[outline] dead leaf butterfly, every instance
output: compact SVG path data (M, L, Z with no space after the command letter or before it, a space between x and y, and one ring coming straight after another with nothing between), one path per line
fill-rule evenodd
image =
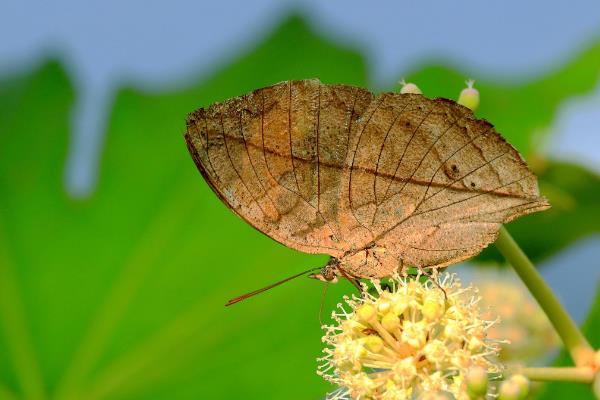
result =
M501 225L520 216L549 208L548 202L540 197L536 178L515 149L502 138L487 121L475 118L470 110L448 99L430 99L418 94L385 93L377 95L359 87L323 84L317 79L283 82L197 110L188 116L185 139L196 166L219 198L234 212L257 229L280 243L303 252L329 254L332 260L314 277L327 281L335 280L338 274L349 278L386 277L411 265L423 269L438 269L474 256L495 240ZM232 303L275 286L279 283L234 299Z

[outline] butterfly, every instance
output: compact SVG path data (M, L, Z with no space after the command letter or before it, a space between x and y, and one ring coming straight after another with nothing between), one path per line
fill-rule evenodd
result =
M416 94L384 93L377 95L357 86L323 84L317 78L283 82L194 111L188 117L185 138L190 154L203 177L223 203L252 226L280 243L303 252L329 254L331 260L312 277L330 282L342 275L348 278L383 278L412 266L424 270L437 270L475 255L495 240L501 225L523 215L549 208L548 201L540 196L536 178L517 151L485 120L477 119L469 109L447 99L432 99Z

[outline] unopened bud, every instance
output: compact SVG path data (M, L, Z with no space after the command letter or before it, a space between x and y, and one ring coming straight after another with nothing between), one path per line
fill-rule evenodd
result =
M518 384L510 380L507 380L502 383L500 387L498 399L501 400L519 400L520 389L518 386Z
M499 395L498 400L521 400L525 399L529 392L529 380L522 375L515 375L510 378L502 383L500 387Z
M403 79L398 83L402 86L400 92L402 94L410 93L413 94L422 94L422 92L419 87L415 84L410 82L408 83Z
M357 315L360 320L364 322L368 322L369 321L376 316L376 310L374 306L370 304L363 304L357 311Z
M402 315L407 308L408 306L408 301L406 298L402 297L402 298L397 300L394 304L392 310L395 314L399 316Z
M382 319L381 323L384 328L389 331L393 331L397 329L400 325L400 322L398 316L391 312L385 315Z
M530 386L530 382L528 378L527 379L524 375L518 374L514 375L510 378L513 382L516 382L520 389L520 399L525 399L529 393Z
M430 321L434 321L438 319L442 314L442 308L439 302L432 300L428 300L423 304L422 311L423 315L426 319Z
M364 340L364 346L370 351L374 353L379 353L382 351L383 347L383 343L382 339L378 336L372 335L368 335Z
M476 352L482 349L484 345L484 342L475 336L473 336L469 341L468 347L470 351Z
M381 301L378 305L377 307L380 313L385 313L390 309L391 305L392 304L388 301Z
M473 80L466 81L467 87L461 91L459 96L458 103L474 111L478 108L480 101L480 96L478 90L473 87L475 81Z
M487 392L488 384L488 379L487 372L484 368L480 367L472 367L467 373L465 380L467 391L470 397L474 399L481 398L485 396Z

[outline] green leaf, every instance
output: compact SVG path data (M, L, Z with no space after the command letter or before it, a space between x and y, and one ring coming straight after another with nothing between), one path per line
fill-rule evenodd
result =
M595 42L574 58L560 67L544 75L520 82L511 84L503 83L475 71L464 68L453 68L446 63L438 62L422 67L407 75L410 81L417 83L425 95L457 99L459 93L465 86L464 82L467 77L476 80L475 86L481 94L481 104L476 114L494 124L498 131L527 158L537 154L540 141L547 140L548 133L560 106L569 97L581 96L592 92L600 81L600 42Z
M34 71L0 81L0 398L63 399L318 398L332 388L314 373L321 347L318 314L322 285L304 278L227 309L222 305L230 298L308 268L323 265L327 257L302 254L277 244L248 226L220 203L196 171L182 138L186 114L194 109L277 81L316 77L327 83L366 84L365 60L356 52L318 37L297 17L289 18L264 42L186 90L172 93L150 93L129 87L118 91L110 118L97 191L89 200L69 199L62 184L69 136L71 112L77 94L61 63L51 61ZM519 110L534 94L536 101L546 101L539 91L512 90L510 99L500 97L505 122L517 113L521 119L532 118L526 127L537 126L545 112ZM430 88L439 75L426 68L418 82L428 94L456 97L463 76ZM591 89L597 77L585 80L585 87L561 87L555 94L559 100ZM331 288L326 309L353 288L345 282ZM507 133L526 147L532 131L526 129ZM587 57L581 61L597 74L597 59ZM574 69L564 69L551 76L562 79ZM590 233L573 224L579 236ZM567 239L554 244L559 247L570 243Z
M571 398L581 400L587 399L592 400L596 399L591 389L588 385L560 382L547 383L544 389L538 397L539 400L546 400ZM582 328L584 334L587 338L594 349L600 348L600 337L597 332L600 332L600 285L594 303L585 323ZM563 350L557 358L554 364L556 366L574 366L567 352Z
M30 398L92 399L145 398L251 398L320 397L330 387L314 373L321 346L318 316L321 285L304 278L271 293L227 309L223 306L227 299L311 267L324 265L327 257L302 254L281 246L254 230L226 209L205 184L189 156L183 138L186 114L196 108L279 80L319 77L326 82L340 82L364 86L366 73L363 60L358 54L315 36L299 18L291 18L258 47L221 70L204 83L178 93L156 95L126 88L118 93L110 120L97 191L88 201L69 200L62 185L69 132L69 116L75 94L61 66L53 62L21 78L4 81L0 95L0 381L3 389Z

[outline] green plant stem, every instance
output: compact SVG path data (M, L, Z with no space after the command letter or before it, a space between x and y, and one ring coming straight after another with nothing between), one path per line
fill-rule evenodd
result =
M550 288L545 282L533 264L514 240L505 227L501 227L498 238L495 244L500 252L512 266L543 310L559 335L574 361L576 366L585 366L589 365L594 354L593 350L571 317L566 311Z
M589 384L593 382L594 378L594 370L590 367L542 367L540 368L525 368L517 369L513 372L519 373L534 381L559 381L581 383Z

